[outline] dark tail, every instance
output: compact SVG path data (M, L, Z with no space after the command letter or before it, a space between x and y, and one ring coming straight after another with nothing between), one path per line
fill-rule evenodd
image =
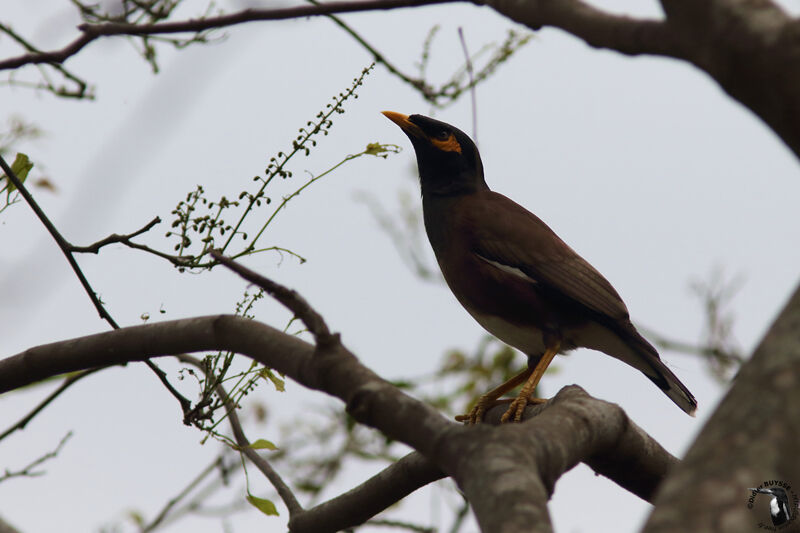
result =
M643 364L635 365L642 372L657 386L679 407L690 416L694 416L697 408L697 401L689 390L661 360L655 348L637 333L638 339L631 339L638 349L639 357Z

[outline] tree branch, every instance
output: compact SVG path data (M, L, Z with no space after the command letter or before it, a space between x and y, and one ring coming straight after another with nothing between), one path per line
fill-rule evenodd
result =
M402 458L360 485L341 495L292 517L289 522L289 528L291 532L324 531L340 531L363 523L418 489L446 476L441 470L418 452L413 452Z
M73 271L95 307L101 318L105 320L115 329L119 327L101 303L99 299L81 270L70 250L71 245L61 234L47 216L21 181L6 162L4 158L0 154L0 167L4 172L7 178L17 189L53 238L65 256Z
M73 435L71 431L62 438L56 448L51 451L46 453L34 460L26 466L16 471L11 471L6 469L4 474L0 476L0 483L9 479L16 477L33 477L42 475L44 473L35 469L44 463L58 456L58 455L66 443Z
M645 531L662 532L675 531L678 524L681 531L715 531L736 532L753 531L758 521L746 504L749 489L767 480L785 481L795 487L800 479L800 463L796 459L797 444L800 440L800 285L794 293L749 360L741 368L730 390L714 413L674 474L664 485L656 501L656 508L647 525Z
M255 21L282 20L305 17L375 10L385 10L453 2L458 0L365 0L348 2L332 2L324 4L273 9L247 9L234 13L211 17L172 22L165 22L150 24L120 23L83 24L78 27L82 34L67 46L57 51L29 53L24 55L0 61L0 70L15 69L28 64L53 63L61 63L78 52L89 43L102 36L121 35L134 35L138 36L205 31Z
M290 377L309 388L323 391L342 399L355 420L381 430L385 435L410 445L457 482L474 508L483 531L550 531L546 503L557 477L585 458L596 469L647 498L674 460L631 422L618 406L593 399L577 387L566 387L545 407L529 407L526 418L538 413L530 422L493 428L484 424L470 428L446 421L434 409L410 397L370 371L338 342L322 352L302 340L255 321L226 315L141 325L28 349L20 354L0 361L0 393L58 373L163 355L206 350L229 350L246 355ZM650 461L656 463L645 468L634 466ZM613 457L622 452L628 457ZM639 469L636 476L628 470ZM352 512L362 512L358 505Z
M101 369L100 367L85 370L65 378L56 390L51 393L26 415L16 423L0 434L0 441L16 431L24 429L31 420L36 417L39 413L59 396L76 382Z
M559 28L581 38L590 46L615 50L628 55L651 54L674 57L684 57L685 53L679 40L666 22L652 19L638 19L626 16L610 14L579 0L487 0L486 4L517 22L524 24L535 30L548 26Z
M332 342L332 336L324 319L308 303L304 298L295 291L287 288L249 269L213 249L210 253L216 260L242 277L261 288L292 312L299 318L312 334L320 345Z
M244 454L264 475L274 487L288 509L290 517L303 511L302 507L291 490L267 460L260 455L257 450L250 447L250 443L245 434L234 405L223 385L217 385L216 392L225 405L228 418L235 440L240 452ZM182 361L191 364L197 368L204 371L205 367L200 360L186 354L181 354L177 357Z
M107 322L113 329L119 329L119 326L100 300L88 281L73 255L73 246L60 233L41 208L16 174L0 154L0 166L6 177L17 189L53 238L67 260L69 264L101 318ZM168 380L165 373L152 362L145 360L145 364L154 372L165 387L178 401L184 414L190 410L190 402L177 391Z

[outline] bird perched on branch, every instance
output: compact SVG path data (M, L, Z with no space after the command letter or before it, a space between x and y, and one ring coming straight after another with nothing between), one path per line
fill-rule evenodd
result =
M490 190L485 181L481 159L476 146L466 134L451 125L420 115L406 115L385 110L384 115L401 128L415 148L420 178L425 228L444 278L457 299L477 322L500 340L522 351L528 358L527 368L505 383L483 395L469 414L457 418L474 423L480 422L486 409L495 403L502 395L520 385L522 389L502 417L502 421L520 421L526 404L538 401L530 397L555 354L581 347L602 351L640 370L686 413L693 415L697 405L694 396L661 361L655 348L639 334L631 322L624 302L606 279L566 244L540 219L505 196Z

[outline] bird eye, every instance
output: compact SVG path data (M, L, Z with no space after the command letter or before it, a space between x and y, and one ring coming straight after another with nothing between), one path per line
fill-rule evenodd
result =
M438 140L444 141L448 140L451 134L449 131L445 130L440 130L435 134L435 138Z

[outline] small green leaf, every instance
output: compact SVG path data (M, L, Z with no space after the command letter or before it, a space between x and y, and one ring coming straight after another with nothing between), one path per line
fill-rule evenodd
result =
M365 153L369 155L377 155L385 152L385 150L380 143L369 143L365 149Z
M249 448L258 450L259 449L276 450L279 448L273 443L265 439L259 439L249 445Z
M399 146L391 144L369 143L362 154L371 155L379 157L385 158L391 153L399 153L401 149Z
M249 503L260 510L263 513L269 516L278 516L279 514L275 505L272 501L256 497L251 494L247 494L246 498Z
M25 153L17 153L14 161L11 166L11 169L21 182L25 181L31 169L33 168L33 164ZM8 180L7 192L10 193L17 189L10 180Z
M261 372L262 377L269 379L273 384L276 390L280 392L285 392L285 381L276 375L272 370L268 368L264 368Z

